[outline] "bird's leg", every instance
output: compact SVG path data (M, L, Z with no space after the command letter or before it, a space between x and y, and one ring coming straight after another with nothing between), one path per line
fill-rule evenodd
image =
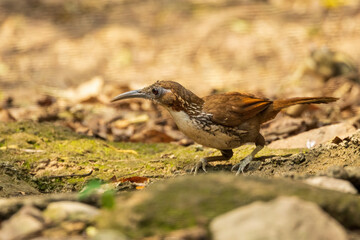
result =
M221 156L214 156L202 158L194 167L191 171L192 173L193 171L195 176L196 175L201 166L204 172L208 172L206 170L206 165L210 162L217 161L228 160L233 156L233 152L230 148L230 150L220 150L222 154Z
M256 139L255 142L256 148L247 156L243 159L237 164L236 164L232 167L231 171L233 171L237 169L236 175L239 175L240 172L243 173L245 168L253 159L256 154L261 150L262 150L265 144L265 140L263 136L260 134L259 134Z

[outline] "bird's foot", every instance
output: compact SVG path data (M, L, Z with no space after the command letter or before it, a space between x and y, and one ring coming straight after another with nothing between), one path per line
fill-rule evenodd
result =
M206 166L208 162L206 158L203 158L192 168L191 173L195 172L194 173L195 176L198 172L198 171L200 168L201 167L204 172L207 173Z
M237 168L236 175L238 175L241 173L239 172L244 173L244 170L248 164L252 161L253 157L254 156L249 155L246 157L238 163L234 165L231 169L231 171L235 171Z

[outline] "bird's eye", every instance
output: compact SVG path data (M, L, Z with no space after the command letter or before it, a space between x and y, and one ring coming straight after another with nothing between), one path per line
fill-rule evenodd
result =
M154 95L158 95L159 93L158 89L153 88L152 91L152 92Z

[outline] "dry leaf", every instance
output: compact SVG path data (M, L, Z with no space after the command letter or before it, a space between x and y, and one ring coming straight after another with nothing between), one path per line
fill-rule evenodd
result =
M116 176L115 175L113 176L109 179L109 182L117 182L118 181Z
M119 179L118 182L119 183L117 186L118 189L134 189L134 188L139 190L144 188L150 181L149 178L137 176L132 176L134 177L123 178Z
M112 123L114 127L121 129L128 127L131 124L141 123L146 122L150 119L149 118L148 114L141 114L141 115L127 119L121 119L116 121Z
M12 122L16 121L16 120L8 110L4 109L2 110L0 110L0 121L2 122L9 123L7 122Z
M47 95L45 96L43 96L37 100L37 104L42 107L47 107L52 105L56 101L55 98Z
M170 142L174 141L174 139L164 133L154 129L149 129L151 130L145 130L140 133L138 133L134 135L130 138L130 141L135 142L143 142L147 143L160 142Z
M337 136L331 141L331 143L338 144L342 142L343 140Z
M95 97L95 99L99 96L104 84L104 80L100 77L95 77L90 80L81 84L75 88L71 88L67 90L63 91L56 89L44 89L52 95L60 97L65 99L71 102L84 102L88 101L93 102Z
M146 177L134 176L132 177L131 177L119 179L119 182L125 182L129 181L127 182L138 183L147 183L149 182L149 178Z

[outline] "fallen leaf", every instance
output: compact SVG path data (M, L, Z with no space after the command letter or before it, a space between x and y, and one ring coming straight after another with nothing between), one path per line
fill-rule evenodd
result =
M6 97L2 102L1 104L0 102L0 109L3 108L4 108L4 109L13 107L14 98L10 96L8 97ZM0 93L0 99L1 97L1 91Z
M102 89L104 84L104 80L100 77L97 76L88 81L81 84L75 88L72 88L62 91L58 89L49 89L51 88L43 89L51 95L58 97L63 98L71 102L85 102L87 101L94 102L94 98L96 99L99 94L100 96L100 93Z
M54 97L47 95L45 96L43 96L37 100L37 104L42 107L46 107L51 106L54 102L55 104L56 99Z
M116 188L121 190L128 189L142 189L150 182L149 178L136 176L132 176L134 177L123 178L119 179Z
M195 143L194 142L194 141L188 138L184 138L176 142L178 144L182 146L189 146Z
M149 182L149 178L137 176L132 176L134 177L131 177L119 179L119 182L125 182L140 183L145 183Z
M91 136L93 136L93 134L92 130L78 122L68 121L65 124L66 126L70 128L77 133L86 135Z
M331 142L335 144L338 144L342 142L343 140L337 136L331 141Z
M146 122L149 120L149 116L146 114L142 114L140 115L132 118L126 119L122 119L115 121L112 123L114 127L121 129L128 127L130 124L134 124Z
M118 181L116 176L115 175L113 176L109 179L109 182L117 182Z
M160 142L170 142L174 141L174 139L164 133L154 129L149 129L151 130L145 130L132 136L130 139L130 141L135 142L143 142L147 143Z
M16 120L8 110L4 109L2 110L0 110L0 121L2 122L9 123L7 122L12 122L16 121Z

